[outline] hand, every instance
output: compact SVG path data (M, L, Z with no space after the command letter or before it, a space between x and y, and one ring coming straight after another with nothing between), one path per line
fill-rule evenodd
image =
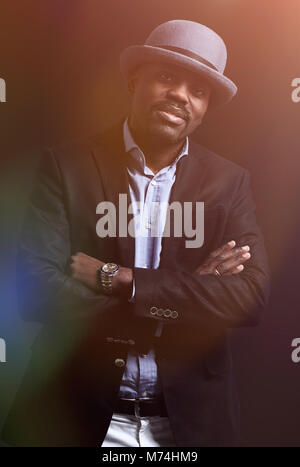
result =
M102 261L87 255L81 252L79 252L72 256L71 255L72 261L71 265L72 277L73 277L97 292L101 292L101 288L99 286L97 278L97 269L106 263ZM112 278L112 293L115 295L120 295L130 299L132 293L133 273L131 268L120 267L118 274Z
M130 268L122 267L121 266L117 275L113 277L112 284L113 293L117 295L119 295L127 299L127 300L131 297L132 293L133 279L133 270Z
M242 247L238 247L234 248L236 244L235 241L232 240L210 254L206 260L194 271L200 275L207 274L216 274L216 267L221 275L226 275L237 274L241 272L244 268L243 264L251 257L250 252L250 247L247 245Z
M102 266L104 262L80 252L79 252L72 256L71 255L72 260L71 267L72 277L78 280L95 291L99 292L99 286L97 283L97 269Z

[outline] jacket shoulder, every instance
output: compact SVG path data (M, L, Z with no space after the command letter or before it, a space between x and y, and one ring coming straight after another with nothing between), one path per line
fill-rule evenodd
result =
M225 157L218 154L204 146L192 140L190 142L191 151L195 157L199 162L205 162L209 169L215 173L219 171L223 172L230 172L236 175L241 175L248 171L247 169L236 163L230 160Z
M105 153L105 148L109 148L117 145L122 147L122 122L118 122L109 128L89 135L70 139L59 143L52 147L46 148L46 151L51 153L59 159L74 159L76 156L81 158L88 153L90 154L94 149L101 149L102 147Z

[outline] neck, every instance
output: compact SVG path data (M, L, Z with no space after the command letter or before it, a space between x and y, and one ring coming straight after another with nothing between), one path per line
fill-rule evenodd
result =
M165 143L156 141L152 138L141 138L139 134L135 132L135 130L130 127L130 130L133 136L134 140L141 149L145 157L147 167L152 170L153 173L156 173L163 168L171 164L176 158L182 150L185 143L185 139L182 141L175 144Z

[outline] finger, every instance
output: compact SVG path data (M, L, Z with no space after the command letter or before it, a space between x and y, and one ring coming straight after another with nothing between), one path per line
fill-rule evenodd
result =
M209 254L209 258L215 258L220 255L220 254L225 253L233 248L236 244L237 243L233 240L229 242L228 242L216 250L212 252Z
M80 255L81 254L77 253L73 255L72 254L71 258L73 262L79 261L80 259Z
M89 256L82 252L78 252L74 255L72 256L75 257L77 259L88 257Z
M237 247L229 251L222 253L217 257L216 256L216 260L218 259L225 260L239 256L250 251L250 247L247 245L241 247Z
M77 268L73 265L71 265L71 276L74 277L76 276L77 272Z
M228 271L242 264L250 259L251 255L249 252L244 252L241 256L239 255L234 258L231 258L217 265L217 267L220 273L223 274Z
M215 258L211 259L209 263L210 267L214 268L220 264L231 259L235 259L243 256L243 254L249 252L251 248L247 245L244 246L235 248L230 251L222 253L220 255Z
M221 255L226 253L226 252L231 250L236 244L235 240L230 240L232 241L228 242L219 248L210 253L204 262L194 271L197 273L204 270L202 269L205 268L209 270L213 270L220 262L220 261L215 259Z
M223 273L222 275L233 275L241 273L244 269L244 265L242 264L229 270Z

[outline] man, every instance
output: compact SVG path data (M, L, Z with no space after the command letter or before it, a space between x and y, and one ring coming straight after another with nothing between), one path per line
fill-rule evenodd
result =
M189 137L201 123L207 109L229 102L236 92L236 86L223 73L226 63L226 48L222 39L211 29L190 21L175 20L159 25L149 36L145 45L129 47L121 54L121 69L127 80L131 99L129 117L93 141L67 144L48 152L42 160L24 227L18 261L18 286L24 318L45 322L44 327L33 346L33 355L27 372L4 427L4 439L11 444L28 445L166 446L226 446L238 444L239 434L238 402L232 374L232 362L228 334L231 327L257 324L268 295L268 268L262 237L256 221L247 171L193 142ZM204 228L204 240L195 248L188 242L190 230L181 229L188 224L196 225L195 236ZM183 208L183 218L173 217L169 234L165 235L172 204ZM134 236L124 232L124 218L129 212L134 220ZM106 214L110 209L119 215L110 217ZM204 202L204 223L200 214ZM108 235L103 235L105 222Z

